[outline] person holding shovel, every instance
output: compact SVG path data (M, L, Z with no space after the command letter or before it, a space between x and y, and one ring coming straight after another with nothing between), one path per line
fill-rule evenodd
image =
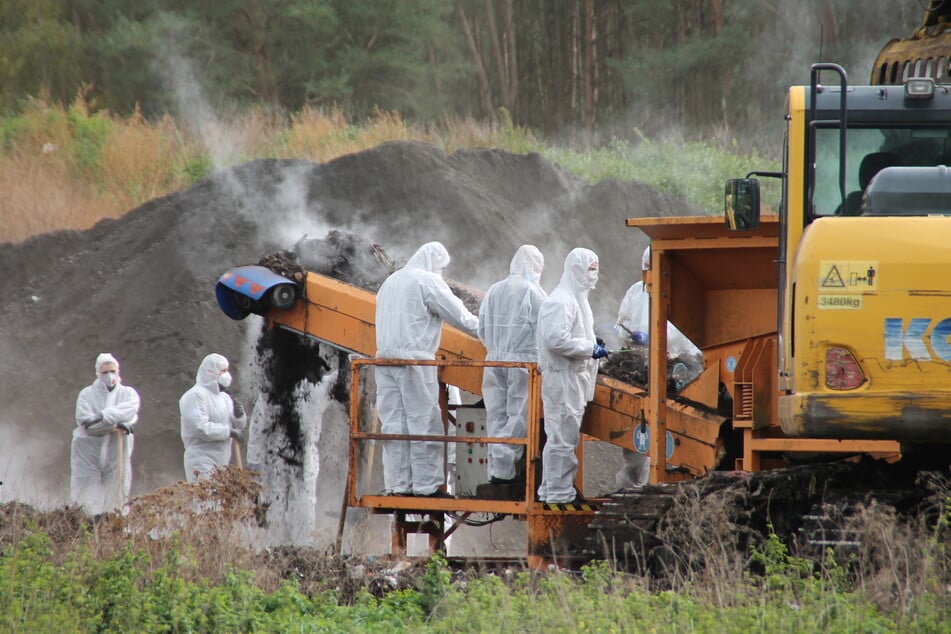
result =
M132 478L131 459L133 451L133 429L138 419L140 399L135 389L121 383L118 360L111 353L100 353L95 362L96 381L79 392L75 410L76 427L73 431L70 462L71 468L70 503L79 504L89 515L97 515L116 509L125 503L131 489Z
M244 408L240 401L231 397L226 391L231 385L232 377L229 371L229 361L222 355L213 352L203 359L196 375L195 385L186 392L179 401L181 420L181 437L185 447L184 462L186 480L190 482L209 476L216 467L228 465L231 459L232 440L243 441L243 432L247 424Z

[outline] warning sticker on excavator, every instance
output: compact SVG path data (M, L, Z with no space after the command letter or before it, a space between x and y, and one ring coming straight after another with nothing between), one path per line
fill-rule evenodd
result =
M824 260L820 262L818 279L820 291L831 292L854 292L877 291L878 273L878 261L857 261L853 260L843 261L832 261ZM840 306L851 308L856 306ZM833 306L823 306L819 306L830 308Z

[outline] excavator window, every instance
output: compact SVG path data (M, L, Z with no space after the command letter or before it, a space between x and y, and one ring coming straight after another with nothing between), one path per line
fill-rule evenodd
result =
M929 167L951 164L951 124L945 124L939 127L920 128L898 127L876 127L850 128L847 136L846 165L846 185L847 197L843 206L838 180L839 160L839 131L835 128L824 128L816 131L816 179L813 202L816 216L861 216L863 196L872 178L884 168L896 166L916 166ZM883 215L882 210L878 210L876 215Z

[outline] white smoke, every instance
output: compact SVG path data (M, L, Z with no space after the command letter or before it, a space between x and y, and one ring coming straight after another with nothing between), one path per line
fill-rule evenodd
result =
M192 60L182 55L181 35L173 34L174 28L169 33L169 39L157 48L154 68L168 88L180 120L212 160L213 165L217 168L234 162L235 157L241 156L249 143L239 127L230 126L221 120L210 104L202 84L194 71Z
M65 479L58 477L64 471L61 467L63 436L43 433L36 434L37 427L33 427L34 433L29 433L27 426L6 420L0 422L0 502L20 501L42 510L50 510L67 503L69 488L68 474ZM69 439L69 426L63 433Z

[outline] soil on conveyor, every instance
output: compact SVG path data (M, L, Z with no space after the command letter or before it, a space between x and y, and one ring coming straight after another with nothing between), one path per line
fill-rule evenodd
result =
M241 358L260 334L221 314L213 292L217 278L232 266L257 263L263 255L325 237L334 228L343 247L348 235L385 249L385 256L399 266L422 242L443 241L453 258L445 274L469 289L484 289L507 274L512 253L523 243L535 243L547 257L542 284L549 291L558 283L565 255L574 247L588 247L600 254L601 280L590 298L598 321L612 323L624 291L640 276L639 259L647 240L638 230L624 228L625 217L695 214L701 211L635 182L606 181L590 187L537 154L518 155L496 150L465 150L449 155L427 144L396 142L321 164L295 160L258 160L214 173L189 189L144 204L116 220L103 221L88 231L64 231L38 236L21 243L0 243L0 356L0 500L20 499L42 507L63 504L68 494L70 440L76 394L94 379L93 361L99 352L110 351L120 359L123 381L137 389L143 402L135 438L133 494L140 494L182 479L182 446L179 434L178 398L192 385L200 359L214 351L231 358L239 397L248 359ZM325 263L363 286L363 268L343 272L340 260Z

